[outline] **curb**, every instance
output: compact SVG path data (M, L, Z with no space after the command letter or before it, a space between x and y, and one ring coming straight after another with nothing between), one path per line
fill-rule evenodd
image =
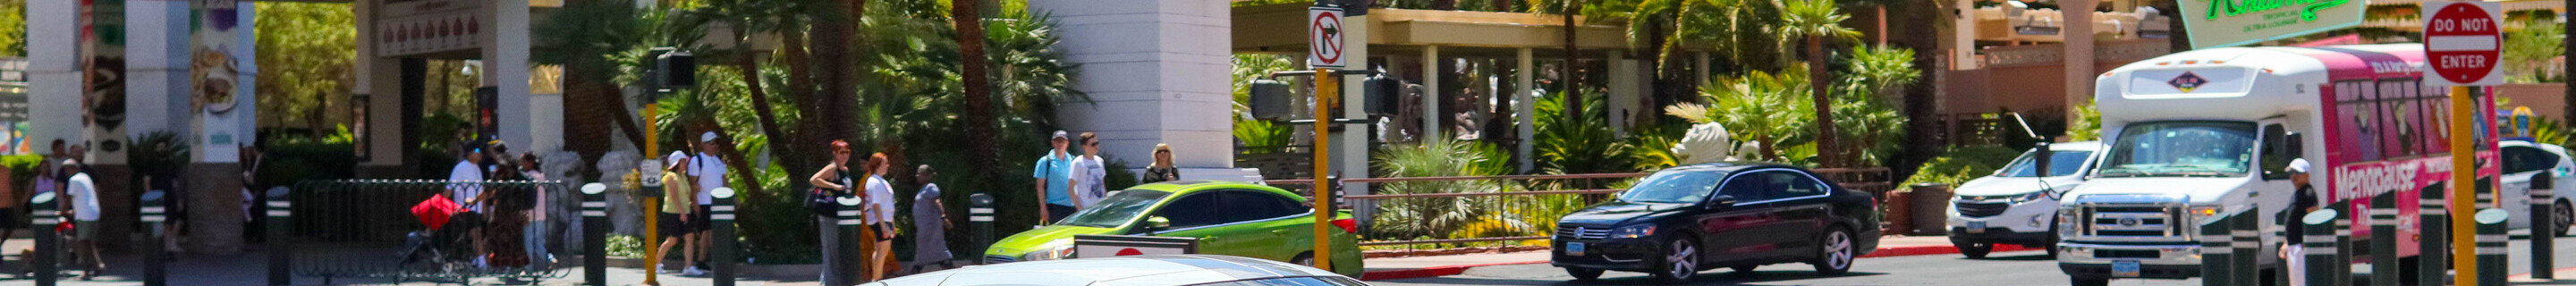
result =
M1425 268L1370 271L1365 272L1360 279L1364 281L1375 281L1438 277L1458 275L1471 268L1493 266L1537 264L1546 264L1550 261L1523 261L1513 262L1437 266ZM1954 254L1962 253L1956 247L1945 245L1927 245L1923 246L1881 247L1859 258L1893 257ZM2038 248L2031 248L2018 245L1996 245L1993 252L2042 250Z

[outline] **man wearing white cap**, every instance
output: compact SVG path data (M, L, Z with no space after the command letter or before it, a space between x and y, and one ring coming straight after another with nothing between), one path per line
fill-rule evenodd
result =
M727 183L726 176L727 166L718 154L718 146L716 140L720 136L715 132L710 131L702 133L695 145L697 152L690 160L689 174L694 176L698 194L696 200L698 208L690 224L692 237L695 247L688 250L698 257L708 257L706 251L713 247L711 243L713 190L724 187ZM697 269L711 269L708 265L693 265ZM707 263L703 260L698 260L700 264Z
M2308 285L2305 280L2306 266L2305 260L2306 252L2303 246L2305 224L2298 219L2318 209L2319 203L2318 197L2309 182L2311 164L2302 158L2292 160L2285 169L2295 187L2293 204L2290 211L2283 214L2286 219L2282 222L2286 233L2286 241L2279 254L2288 268L2281 273L2289 273L2290 285Z

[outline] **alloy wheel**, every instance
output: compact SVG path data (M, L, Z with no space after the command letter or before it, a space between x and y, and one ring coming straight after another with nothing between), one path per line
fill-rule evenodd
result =
M1828 275L1842 274L1849 270L1855 257L1855 244L1849 232L1841 229L1837 228L1827 232L1820 246L1821 253L1814 265L1820 273Z
M1699 250L1691 243L1687 237L1675 237L1672 241L1669 253L1663 257L1666 265L1662 272L1654 275L1659 279L1669 282L1678 282L1687 281L1699 271Z

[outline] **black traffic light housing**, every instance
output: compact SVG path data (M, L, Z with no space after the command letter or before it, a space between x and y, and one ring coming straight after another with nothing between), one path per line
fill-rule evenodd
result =
M1290 83L1269 79L1255 79L1247 83L1252 116L1256 119L1265 120L1289 120L1293 113L1291 104L1299 96L1291 92ZM1393 115L1400 111L1405 83L1398 79L1388 77L1384 74L1372 71L1350 71L1367 73L1367 77L1355 83L1362 87L1363 96L1359 104L1363 104L1364 113L1372 115ZM1276 72L1272 76L1311 75L1311 72L1301 71Z
M1369 75L1363 82L1364 86L1364 112L1371 115L1386 116L1393 116L1400 111L1404 83L1399 80L1387 77L1384 73Z
M690 52L669 47L659 47L651 49L654 54L653 67L648 73L648 80L652 81L653 86L662 89L693 88L696 82L696 65L693 56Z
M1255 79L1248 82L1249 104L1253 117L1257 119L1277 121L1290 119L1292 113L1291 100L1296 96L1290 92L1289 84L1281 81L1268 79Z

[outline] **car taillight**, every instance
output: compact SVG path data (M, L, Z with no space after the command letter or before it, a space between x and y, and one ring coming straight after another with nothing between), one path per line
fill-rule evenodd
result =
M1339 228L1347 233L1356 233L1355 221L1352 219L1338 219L1331 221L1331 224Z

